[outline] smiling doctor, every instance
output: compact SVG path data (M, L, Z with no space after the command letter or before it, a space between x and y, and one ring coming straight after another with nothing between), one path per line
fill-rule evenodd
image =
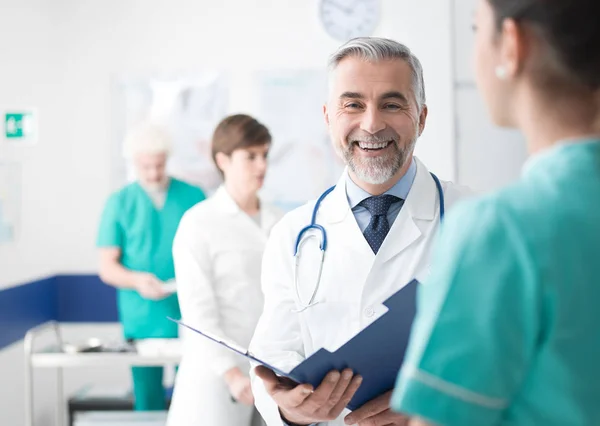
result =
M379 38L358 38L345 43L330 59L330 91L324 114L335 149L348 166L332 191L288 214L273 230L265 251L262 281L265 306L250 347L255 355L283 370L290 370L319 349L335 350L384 313L382 302L414 278L422 278L428 269L430 248L444 210L451 208L457 200L468 194L467 190L447 182L440 182L413 154L417 140L424 130L428 113L421 64L406 46L392 40ZM348 371L332 371L316 390L305 384L290 388L266 367L255 367L253 388L257 406L269 426L318 424L325 425L360 424L368 419L370 425L403 425L407 418L389 410L390 393L386 393L348 416L344 408L360 384L361 378ZM313 227L299 235L304 228L313 223Z

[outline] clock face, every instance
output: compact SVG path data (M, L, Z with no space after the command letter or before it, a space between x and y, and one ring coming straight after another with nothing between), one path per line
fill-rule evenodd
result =
M320 5L320 19L327 33L334 38L340 41L346 41L354 37L367 36L371 36L377 26L380 12L380 0L321 0Z

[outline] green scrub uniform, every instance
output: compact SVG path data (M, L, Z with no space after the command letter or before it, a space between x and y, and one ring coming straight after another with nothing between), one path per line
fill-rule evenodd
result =
M197 203L205 199L205 195L199 188L171 178L162 209L157 209L148 194L137 182L128 185L111 196L106 205L101 219L97 243L97 247L115 247L121 249L121 262L124 267L132 271L152 273L160 280L167 281L175 277L172 253L172 244L180 220L185 212ZM157 301L144 299L137 291L126 289L119 289L117 294L119 315L124 328L124 337L133 339L150 338L176 338L178 333L177 325L165 317L169 316L176 318L180 316L177 295L173 294L162 300ZM162 382L164 370L160 367L134 367L133 372L135 407L139 410L165 410L165 397Z
M458 205L446 218L434 257L432 273L419 290L418 312L408 351L392 400L393 409L445 426L460 425L578 426L600 424L600 187L600 141L577 141L556 146L531 158L519 182L497 193Z

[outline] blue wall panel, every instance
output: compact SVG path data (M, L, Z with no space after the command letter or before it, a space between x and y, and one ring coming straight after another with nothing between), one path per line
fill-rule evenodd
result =
M116 289L103 283L97 275L60 275L55 278L57 291L58 295L57 300L57 320L61 322L118 322L118 317L116 299Z
M50 320L56 319L57 315L57 305L56 301L57 295L54 276L45 279L22 285L5 289L0 292L0 349L22 339L29 329Z
M5 289L0 291L0 349L22 339L30 328L51 320L56 320L62 322L118 322L118 317L116 303L116 289L105 284L95 275L61 275Z

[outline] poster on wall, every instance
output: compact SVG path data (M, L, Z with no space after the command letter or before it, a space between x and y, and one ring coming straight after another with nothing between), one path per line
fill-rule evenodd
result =
M16 240L18 224L20 216L21 190L21 169L18 163L6 163L0 162L0 245L10 243Z
M137 77L120 77L116 83L114 105L114 138L117 142L115 148L116 179L115 187L135 179L134 169L132 164L122 157L122 144L127 131L139 123L150 121L164 126L173 139L173 151L167 167L170 175L201 187L208 193L212 193L221 182L221 177L213 163L210 152L210 142L214 128L228 112L228 92L226 78L218 72L204 72L191 76L171 78Z
M273 144L270 154L269 169L265 183L264 192L265 196L284 210L288 211L318 196L326 189L336 183L343 169L343 165L337 156L332 146L323 116L322 108L327 96L327 75L325 71L315 70L270 70L256 72L255 79L258 101L257 117L269 128L273 137Z

